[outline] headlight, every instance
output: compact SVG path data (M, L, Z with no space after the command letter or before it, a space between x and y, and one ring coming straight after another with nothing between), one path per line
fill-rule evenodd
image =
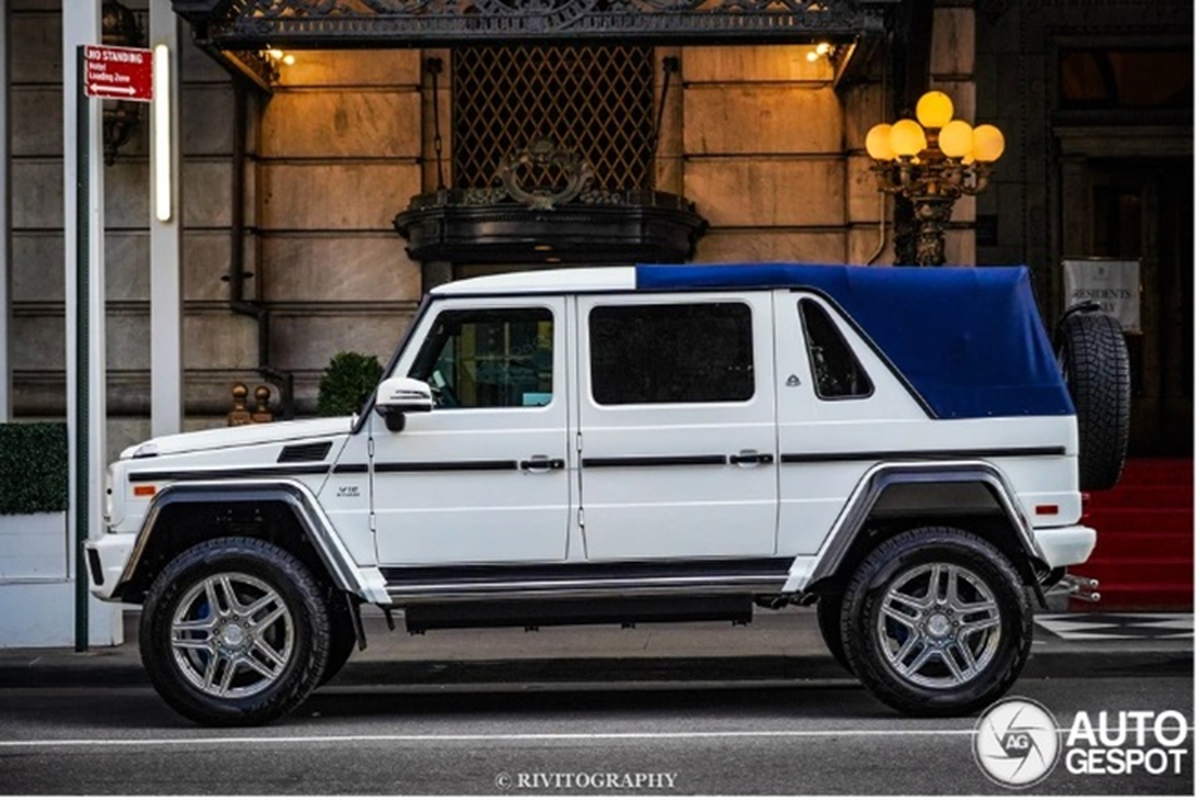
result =
M136 459L154 457L158 456L158 452L157 445L153 442L147 442L137 447L132 454L132 458Z

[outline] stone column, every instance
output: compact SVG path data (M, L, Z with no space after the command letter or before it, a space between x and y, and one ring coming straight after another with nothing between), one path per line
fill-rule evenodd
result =
M156 52L155 98L150 110L151 213L150 218L150 375L151 433L155 437L181 432L183 418L182 307L182 233L180 133L180 62L178 22L169 0L149 0L149 45L151 50L164 45L169 53L165 60L170 74L165 83L158 71L162 68ZM164 107L169 134L163 154L158 130ZM169 194L166 219L160 219L158 190L164 187ZM163 187L159 170L164 168L170 173Z

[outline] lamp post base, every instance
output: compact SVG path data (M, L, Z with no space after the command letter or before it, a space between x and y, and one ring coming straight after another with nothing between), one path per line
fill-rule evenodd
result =
M945 227L950 220L955 198L940 196L920 196L912 199L916 227L915 261L918 266L941 266L945 264Z

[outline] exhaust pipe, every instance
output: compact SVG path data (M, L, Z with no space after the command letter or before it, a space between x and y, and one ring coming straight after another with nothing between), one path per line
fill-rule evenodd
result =
M1101 595L1097 590L1100 584L1097 579L1068 574L1064 574L1057 584L1045 592L1047 596L1067 595L1071 599L1094 603L1100 601Z

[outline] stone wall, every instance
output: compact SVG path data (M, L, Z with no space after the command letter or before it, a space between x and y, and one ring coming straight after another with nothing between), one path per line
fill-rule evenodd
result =
M244 296L270 311L270 366L294 374L298 413L314 413L319 375L334 353L351 349L386 359L412 317L421 293L421 265L409 261L390 221L417 194L437 187L431 81L421 73L423 58L440 57L449 66L448 51L297 51L294 65L279 64L280 84L270 96L246 90L246 127L236 130L237 93L229 74L193 46L184 29L182 108L186 404L188 428L223 424L234 382L259 383L259 326L231 310L229 274L239 251L247 277ZM664 47L656 51L656 104L662 84L661 58L672 55L682 62L667 94L656 167L658 188L687 196L712 224L696 254L696 261L799 261L891 264L890 205L877 193L862 140L869 127L889 117L879 50L866 70L835 88L832 62L806 60L809 46ZM61 416L65 411L60 3L53 0L12 0L11 7L14 340L15 412L21 418ZM149 434L148 125L143 127L106 173L110 454ZM969 120L974 110L973 11L948 5L936 11L932 84L949 92ZM447 171L452 144L449 68L441 75L439 102ZM960 264L973 262L973 230L952 232L949 257ZM244 136L244 195L235 198L237 136ZM963 203L955 220L973 220L973 204ZM243 203L244 229L235 230L237 202ZM144 13L145 1L127 0L127 6Z
M255 162L257 235L252 238L260 255L260 294L272 314L272 359L276 367L295 373L298 413L314 413L319 374L338 351L351 350L375 356L385 363L405 330L420 298L420 265L409 261L391 221L422 188L422 134L421 53L414 50L387 51L297 52L295 65L280 65L281 85L261 106L261 125Z
M837 262L847 259L847 160L841 103L832 86L832 68L827 59L809 63L803 47L684 47L682 54L683 99L682 128L683 191L712 226L699 244L696 261L734 261L799 260Z
M11 82L13 232L12 237L14 412L18 418L60 418L65 415L65 344L62 95L62 43L60 3L44 0L12 0L7 48L13 66ZM228 74L188 43L182 54L182 107L185 335L184 350L189 429L219 424L230 403L229 388L236 380L252 380L258 356L254 322L230 315L226 276L230 265L233 131L233 88ZM106 259L109 455L149 435L149 221L148 107L143 107L143 123L134 138L121 149L114 165L105 168ZM145 26L145 2L125 3L140 15Z

